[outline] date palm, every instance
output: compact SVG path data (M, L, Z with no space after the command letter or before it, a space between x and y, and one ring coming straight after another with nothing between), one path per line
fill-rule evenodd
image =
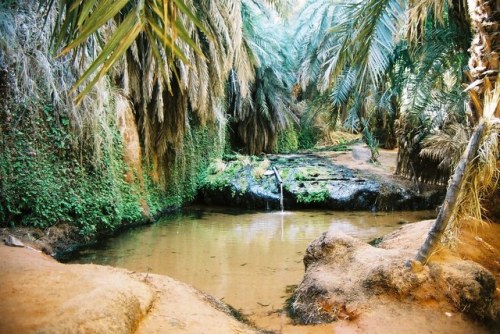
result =
M297 34L298 40L297 46L301 54L298 78L304 92L309 96L328 91L336 118L340 115L345 128L356 132L361 129L361 120L371 115L389 115L394 108L385 113L377 113L387 100L388 94L384 94L384 76L394 62L396 46L401 37L405 17L406 1L329 1L309 2L311 6L306 6L300 17ZM330 109L326 105L323 109Z
M241 70L244 56L240 50L245 47L243 37L242 2L229 0L214 1L172 0L144 0L140 1L122 0L91 0L87 1L45 0L47 6L56 6L59 14L54 29L53 40L54 48L62 55L72 52L80 61L88 59L86 69L73 87L78 102L91 91L96 82L109 74L115 85L122 88L134 108L146 154L157 168L160 175L164 180L174 157L182 148L184 135L191 124L203 126L208 123L215 123L222 133L225 122L224 112L225 83L233 66ZM271 0L265 1L247 0L257 6L269 5L282 13L286 11L287 0ZM247 87L254 77L240 75L240 87Z
M481 214L478 203L481 190L476 186L482 182L485 189L495 185L498 179L498 170L495 165L498 154L498 117L499 112L498 91L498 58L500 46L498 32L498 18L500 10L496 2L483 0L461 1L433 0L416 1L390 0L382 1L365 0L353 2L330 2L330 6L341 4L342 11L348 12L352 10L349 19L342 20L340 16L321 42L309 43L318 50L301 63L305 65L321 63L318 72L312 71L314 79L302 80L305 76L299 72L302 83L319 82L319 89L333 89L335 99L340 102L345 102L351 97L350 92L355 92L363 98L369 95L368 87L377 86L389 69L395 45L392 32L398 32L395 28L402 20L410 19L405 36L413 46L417 40L421 45L426 43L425 36L429 28L441 25L447 20L454 20L460 27L468 26L467 10L470 18L470 26L474 35L470 49L469 74L470 84L467 89L470 93L472 114L470 126L475 128L466 151L459 163L449 185L446 199L429 237L417 256L419 261L426 261L441 239L443 232L450 229L459 216L469 215L479 218ZM457 202L463 203L468 202L473 204L459 206L467 209L457 212ZM353 103L359 111L364 107L364 101ZM426 22L428 17L434 17L432 21ZM344 80L353 76L355 80ZM336 32L337 38L333 37Z
M228 82L228 89L230 98L229 111L233 137L237 137L236 142L240 142L248 154L258 154L264 152L271 152L275 149L279 132L291 127L296 118L293 112L294 107L291 98L291 85L293 78L291 66L287 61L285 44L286 38L283 29L272 20L272 14L264 11L251 2L243 1L243 40L242 47L239 51L239 60L236 64ZM242 77L252 78L245 83Z
M469 72L468 76L472 82L466 90L469 91L472 103L471 109L472 113L471 121L474 131L449 183L445 199L437 218L423 245L416 256L417 261L426 262L439 245L446 231L453 233L452 228L456 227L460 217L467 216L478 219L482 217L480 198L496 189L499 176L497 165L498 153L498 140L500 129L498 116L500 116L500 83L498 79L499 68L500 39L498 35L500 8L497 2L481 0L466 1L474 35L470 49ZM415 7L433 4L439 10L449 4L442 0L431 1L427 0ZM425 15L421 14L421 19L413 19L417 22L425 19Z

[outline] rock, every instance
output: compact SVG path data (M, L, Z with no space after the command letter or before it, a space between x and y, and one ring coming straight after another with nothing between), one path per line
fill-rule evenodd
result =
M416 270L405 265L406 259L414 257L420 244L412 244L416 247L397 248L408 239L420 239L422 234L426 234L430 227L429 220L402 227L399 231L383 241L384 248L375 247L338 232L328 231L315 240L308 246L304 259L306 271L303 279L290 299L290 315L298 322L306 324L319 323L358 317L366 310L377 308L402 309L410 306L423 308L430 303L440 305L442 309L463 312L476 318L498 321L498 308L495 297L495 276L489 271L475 262L464 260L448 252ZM442 314L438 309L437 313Z
M93 265L71 265L58 263L51 258L39 253L34 253L27 249L13 249L0 244L0 315L0 333L180 333L258 333L258 331L236 320L227 306L207 295L187 285L165 276L142 273L133 273L123 269Z
M371 158L371 153L369 149L365 147L353 147L352 150L352 156L354 160L369 161Z
M441 202L444 192L444 187L427 187L422 186L424 191L418 192L410 182L390 175L379 175L373 172L356 170L332 162L326 158L307 154L302 155L272 156L267 157L273 167L277 168L282 176L284 203L285 209L308 208L321 208L335 210L355 210L378 211L411 210L431 209ZM228 162L229 168L218 174L209 176L208 181L202 188L199 198L206 204L236 206L252 209L279 209L280 195L280 190L273 175L257 177L253 170L259 170L259 161L243 166L236 160Z
M15 247L25 247L25 245L18 239L11 235L9 235L4 239L4 243L8 246Z

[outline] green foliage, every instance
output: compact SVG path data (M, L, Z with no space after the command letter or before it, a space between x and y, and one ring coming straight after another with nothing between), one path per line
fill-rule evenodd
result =
M299 134L298 135L298 148L301 149L310 149L314 147L317 143L320 137L320 131L310 123L306 123L301 125Z
M63 222L77 225L83 237L91 237L96 233L114 230L124 221L135 221L141 218L137 189L123 180L125 170L122 154L122 147L119 134L115 131L112 149L103 146L103 159L98 166L85 162L80 162L75 150L71 145L71 131L68 120L54 111L52 105L39 105L34 103L17 108L15 112L18 126L4 127L2 150L0 157L1 182L0 217L2 224L17 224L45 228Z
M144 203L149 209L149 213L153 215L166 207L177 207L188 201L193 200L200 185L204 183L207 175L209 161L223 153L216 129L198 127L186 132L182 153L172 162L169 176L164 187L151 179L152 169L144 164L143 187L141 187L138 176L130 184L123 179L128 167L124 163L121 136L116 129L116 125L110 124L113 131L112 145L102 145L102 159L96 164L92 163L87 152L80 156L71 144L72 131L64 114L59 115L51 105L40 105L33 103L15 110L15 127L4 127L0 164L1 179L0 218L2 225L15 224L45 228L60 223L77 224L83 237L91 237L98 233L113 231L124 223L137 221L143 218Z
M151 176L153 172L152 166L144 166L144 178L145 188L144 192L148 206L152 215L168 207L180 207L181 205L194 199L198 190L202 185L206 184L207 180L212 180L213 168L210 164L211 161L221 156L224 149L224 142L221 141L215 128L205 127L194 127L186 131L182 151L171 163L167 178L164 186L152 180Z
M243 169L243 164L241 160L237 159L238 160L229 161L225 163L225 168L221 169L214 166L215 162L212 162L210 169L214 173L206 178L204 186L212 190L222 190L231 187L231 183Z
M328 189L325 187L323 187L317 190L315 189L310 189L306 191L297 193L297 202L300 203L308 204L313 203L321 203L327 200L330 196Z
M320 168L316 167L299 167L295 169L295 172L294 177L296 181L300 181L311 180L317 177L324 172Z
M243 148L247 154L258 154L279 149L279 133L283 131L291 131L293 126L297 121L294 104L291 95L291 87L295 79L288 58L284 24L280 24L256 2L244 1L242 6L243 27L242 31L243 47L240 53L239 58L230 74L227 86L228 104L228 112L231 116L231 120L234 133L238 138L238 148ZM247 84L237 80L242 77L252 78Z
M370 162L375 163L378 161L379 153L379 143L377 139L375 137L370 129L370 125L366 119L362 119L363 128L362 132L363 136L363 139L367 145L370 150L371 154Z
M291 153L297 151L299 147L299 141L297 132L294 128L290 128L279 132L278 134L278 138L276 152L281 153Z

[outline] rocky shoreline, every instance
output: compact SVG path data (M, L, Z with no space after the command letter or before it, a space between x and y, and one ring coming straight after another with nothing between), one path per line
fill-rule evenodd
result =
M329 330L350 333L407 332L409 323L414 324L414 333L426 332L487 333L498 324L500 297L495 284L500 271L495 261L498 251L495 237L498 233L471 234L459 250L444 255L426 268L404 268L405 259L412 257L428 230L430 221L405 226L396 233L386 236L378 246L374 247L346 236L324 234L310 244L304 258L306 274L290 299L289 312L296 322L306 324L336 321L331 324L318 326L316 332L308 326L304 331L314 333ZM82 239L75 226L61 224L45 230L21 227L0 229L2 239L9 235L17 237L29 247L17 248L0 245L0 291L1 333L25 333L77 331L83 333L106 332L129 333L263 333L237 320L231 307L189 286L168 277L103 266L61 264L43 253L59 256L68 250L96 241ZM442 199L444 188L439 186L419 186L392 175L391 171L373 165L354 168L367 162L353 159L359 152L340 153L340 158L351 159L347 164L318 154L276 155L254 159L246 158L223 162L212 170L197 199L202 203L258 209L279 209L280 193L275 176L267 171L277 168L282 179L285 209L317 208L382 211L434 208ZM462 312L462 308L474 317L484 320L474 320ZM474 257L469 254L472 249L478 251Z

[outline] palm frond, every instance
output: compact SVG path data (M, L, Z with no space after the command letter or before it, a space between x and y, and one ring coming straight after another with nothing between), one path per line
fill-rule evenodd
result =
M153 52L153 56L158 64L163 64L166 59L170 66L177 58L188 64L188 60L179 42L189 45L199 56L203 57L201 50L193 40L186 26L186 18L206 35L211 37L208 31L184 0L175 0L171 2L160 2L149 0L133 3L127 0L114 1L110 0L76 1L58 0L58 16L54 29L53 48L62 55L74 50L79 53L93 38L105 41L102 49L81 78L75 83L73 90L85 84L83 89L77 97L77 101L81 101L82 96L88 93L92 88L105 74L109 73L111 69L131 47L141 33L146 35L152 47L158 46L167 52ZM114 33L104 36L104 27L114 20L119 16L124 18L116 20L116 27ZM43 3L49 10L54 1L45 0ZM163 76L167 86L170 80L169 76Z
M446 171L449 176L459 160L461 155L468 143L470 137L470 133L465 125L458 123L451 123L442 130L428 136L422 141L422 148L419 154L421 157L430 159L436 161L439 169Z
M367 0L351 4L345 4L344 15L339 23L331 29L337 30L343 35L349 33L348 43L330 57L334 64L329 72L330 80L338 76L347 67L358 67L361 79L377 84L389 66L397 43L401 37L402 29L406 19L405 13L406 9L406 2L398 0L387 0L383 1Z
M356 81L359 74L356 68L347 68L344 73L336 78L330 93L331 101L334 106L339 108L343 105L347 105L349 98L355 87Z
M293 77L291 70L287 65L283 42L283 36L275 22L269 20L267 16L256 6L247 5L245 1L242 6L244 19L243 32L243 42L232 73L227 87L229 92L229 112L232 116L232 123L237 135L248 153L255 154L262 152L269 152L275 149L278 133L291 126L296 120L291 94L291 85ZM241 78L246 76L240 74L241 69L249 72L254 80L244 87ZM243 58L248 60L245 67L241 68Z

